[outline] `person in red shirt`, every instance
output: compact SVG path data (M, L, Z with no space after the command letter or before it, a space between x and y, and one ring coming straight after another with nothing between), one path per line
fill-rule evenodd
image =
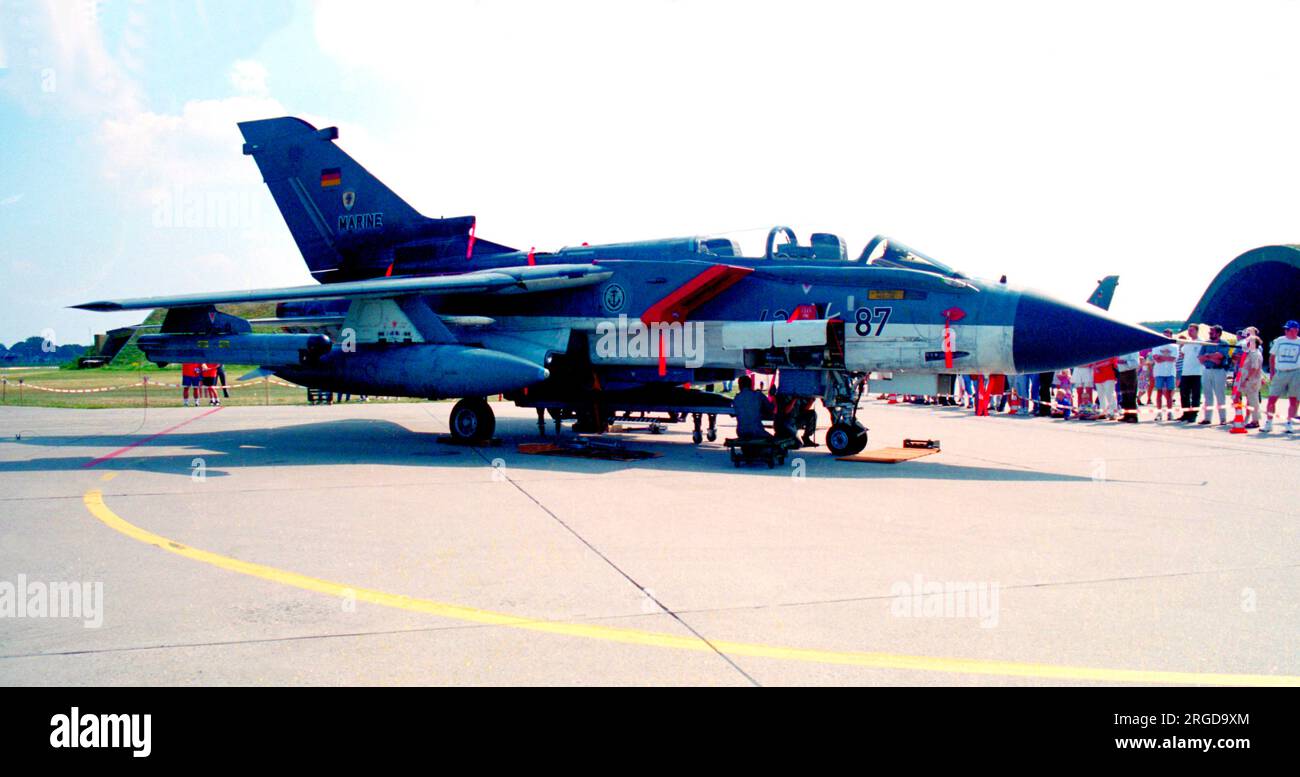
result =
M184 363L182 366L182 384L184 405L189 407L190 401L189 395L191 387L194 389L194 404L198 407L200 395L201 375L200 365L193 363Z
M209 399L209 405L218 406L221 404L215 388L217 373L220 365L204 363L200 365L202 381L202 384Z
M1116 395L1116 374L1117 358L1109 358L1093 364L1093 376L1098 395L1099 409L1102 416L1111 420L1119 420L1119 410Z

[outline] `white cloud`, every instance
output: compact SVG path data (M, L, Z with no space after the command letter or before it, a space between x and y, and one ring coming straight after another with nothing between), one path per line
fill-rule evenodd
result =
M265 66L254 60L237 60L233 65L230 72L230 80L233 87L238 94L247 96L264 97L269 94L268 80L268 72Z
M22 38L11 38L14 60L8 63L20 77L6 78L0 85L10 98L32 111L54 110L76 115L111 115L136 111L143 104L139 88L105 46L97 12L98 3L45 0L37 12L22 14L7 32L22 31Z
M140 217L156 226L232 226L251 238L265 238L268 231L287 234L253 160L241 153L243 141L237 122L287 115L285 107L273 97L238 96L220 99L186 101L178 115L145 111L104 121L98 138L103 147L102 172ZM344 124L343 136L368 145L366 132ZM307 114L303 119L325 127L324 120Z
M179 115L142 111L104 120L100 137L104 146L103 173L110 179L135 179L154 185L240 184L260 181L255 166L240 153L243 141L237 126L238 121L284 114L284 107L271 97L238 96L224 99L192 100L185 103Z
M284 229L253 161L240 153L243 141L237 121L285 114L282 104L270 97L240 96L214 100L193 100L185 103L178 115L143 111L124 117L104 120L98 141L102 146L102 172L106 179L115 184L124 212L139 223L153 227L203 229L208 233L187 235L196 247L214 238L213 229L236 234L223 234L223 240L236 239L247 244L249 248ZM164 232L171 241L180 237Z
M141 72L138 63L144 40L137 34L145 10L128 8L126 29L109 53L91 3L52 0L30 15L29 38L0 87L28 111L52 114L59 123L82 133L91 147L78 152L98 157L99 172L107 187L83 180L68 193L96 216L97 239L87 247L84 233L51 232L28 241L26 254L43 254L41 271L21 298L6 301L17 322L37 319L77 331L123 323L139 314L89 318L82 313L50 308L47 299L71 303L99 297L143 295L310 282L309 277L252 160L243 156L237 121L286 114L284 106L269 93L266 69L254 59L235 62L227 75L237 95L220 99L191 99L173 111L151 110L132 74ZM8 257L0 248L0 263L12 274L31 270L30 261ZM28 324L2 325L11 336L22 336ZM0 206L15 205L21 193L0 199ZM76 270L52 272L51 266ZM41 92L43 82L54 88Z

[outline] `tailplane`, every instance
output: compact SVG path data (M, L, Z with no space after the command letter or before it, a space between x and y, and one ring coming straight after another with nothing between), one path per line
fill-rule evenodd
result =
M1120 277L1116 275L1110 275L1099 281L1096 289L1086 302L1104 310L1108 310L1114 295Z

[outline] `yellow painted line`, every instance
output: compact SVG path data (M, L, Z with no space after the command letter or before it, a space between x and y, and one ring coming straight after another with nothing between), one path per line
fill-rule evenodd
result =
M515 628L581 638L701 652L712 649L699 638L593 624L547 621L350 586L237 559L183 545L129 523L108 508L99 489L92 489L83 495L84 504L95 518L119 533L177 555L231 571L322 594L474 623ZM1300 686L1300 677L1281 675L1233 674L1099 668L993 660L939 657L871 652L842 652L712 640L713 647L729 655L870 668L1113 683L1174 684L1245 686Z
M121 473L115 472L104 472L100 477L100 481L106 482L110 481L117 477Z

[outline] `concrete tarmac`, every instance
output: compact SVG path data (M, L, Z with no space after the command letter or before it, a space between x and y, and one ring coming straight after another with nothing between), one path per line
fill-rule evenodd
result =
M1300 436L1231 435L1220 428L973 416L967 410L874 403L862 409L874 448L899 445L904 437L940 439L939 455L893 465L837 462L821 448L795 452L784 467L734 469L720 443L692 446L688 423L660 435L620 434L630 447L662 455L635 464L520 454L515 444L538 440L534 412L495 402L501 447L468 448L439 444L452 403L108 410L0 407L0 682L7 685L446 684L906 684L1300 684ZM91 583L78 612L17 613L17 598L40 599L45 583ZM103 591L96 621L94 583Z

